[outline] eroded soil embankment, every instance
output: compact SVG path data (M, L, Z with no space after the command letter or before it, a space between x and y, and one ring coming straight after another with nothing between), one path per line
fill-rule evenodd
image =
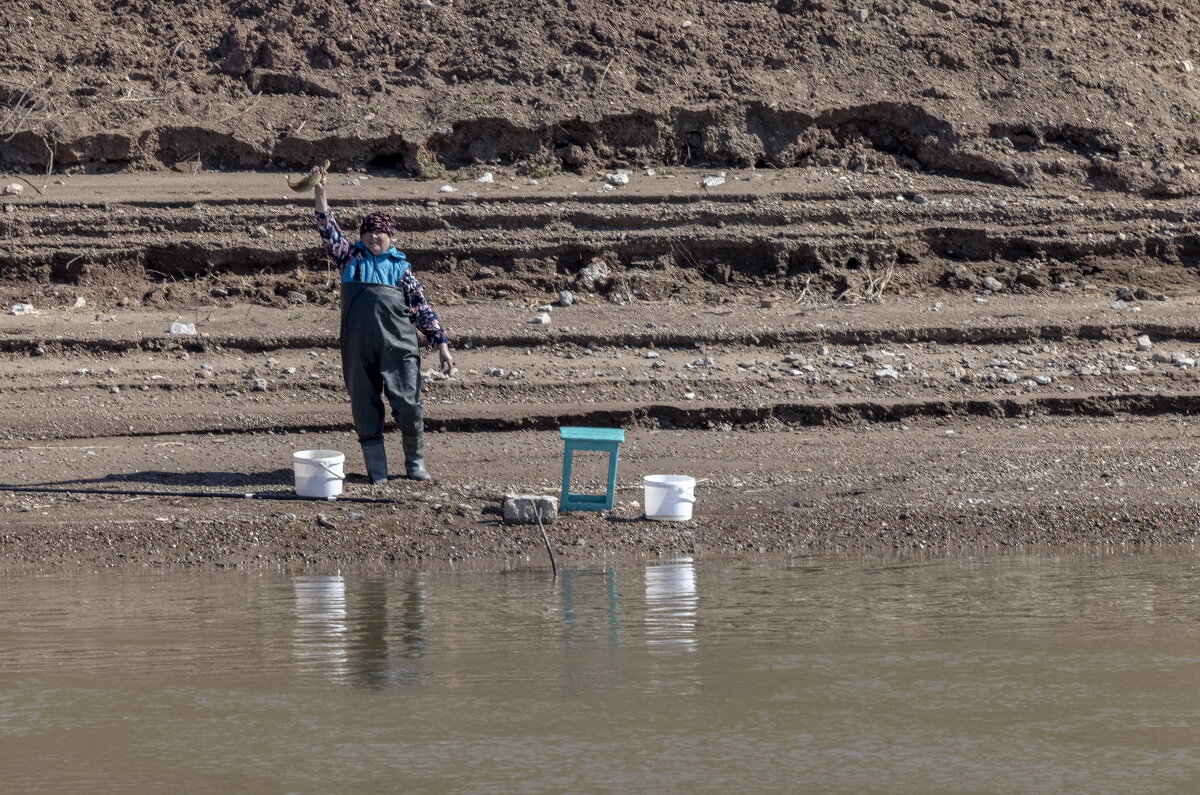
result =
M877 174L790 168L775 172L729 172L720 186L704 187L704 172L676 170L634 174L627 185L607 192L605 181L560 176L534 184L499 171L490 183L460 182L454 193L441 192L442 183L348 174L331 176L332 204L349 229L364 212L383 210L397 216L399 241L427 285L440 301L498 299L536 305L557 301L561 289L613 302L678 299L713 303L748 292L814 302L837 298L852 301L941 289L1079 295L1090 286L1139 300L1195 294L1200 251L1194 203L1187 200L1143 201L1107 191L1063 195L894 172ZM327 304L336 299L336 282L314 232L307 197L288 192L277 174L237 174L77 177L4 201L0 221L0 297L15 302L83 296L98 309L145 306L170 309L205 303L255 302L285 307L300 301Z

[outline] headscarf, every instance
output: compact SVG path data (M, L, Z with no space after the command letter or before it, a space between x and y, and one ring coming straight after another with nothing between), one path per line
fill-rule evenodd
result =
M365 216L362 221L360 227L360 235L370 232L382 232L390 236L394 236L395 232L395 223L393 217L381 212L377 212Z

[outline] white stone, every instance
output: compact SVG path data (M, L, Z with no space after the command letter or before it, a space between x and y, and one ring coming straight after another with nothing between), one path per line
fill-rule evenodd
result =
M34 313L34 309L32 305L27 303L18 303L11 306L10 313L13 315L21 316L22 315L28 315Z
M1038 375L1040 376L1035 376L1033 380L1038 384L1043 386L1051 384L1053 380L1050 376Z
M516 494L506 494L502 503L504 521L523 524L536 524L539 518L543 524L551 522L557 517L558 507L558 497L546 495Z
M627 185L630 181L629 175L622 173L616 172L605 175L606 182L610 185L619 186Z
M86 306L86 300L82 295L76 298L74 305L75 308L82 308Z
M1137 339L1137 347L1139 351L1148 351L1152 349L1153 345L1149 335L1140 335Z
M180 335L196 335L195 324L188 324L177 322L173 322L170 326L168 333Z
M598 288L607 283L608 277L608 268L607 264L603 259L595 258L587 266L580 270L578 277L579 280L586 289L593 292Z
M713 188L724 184L726 180L724 176L714 175L707 175L702 178L701 183L704 188Z
M449 193L456 192L456 190L453 186L449 185L444 185L439 188L439 192L445 193Z
M528 319L526 323L538 325L548 325L551 321L550 315L546 313L541 313L533 317Z
M492 172L486 172L480 176L476 180L476 182L483 183L494 183L494 176Z
M0 191L0 195L9 195L18 196L23 192L24 187L18 183L11 183L4 186Z

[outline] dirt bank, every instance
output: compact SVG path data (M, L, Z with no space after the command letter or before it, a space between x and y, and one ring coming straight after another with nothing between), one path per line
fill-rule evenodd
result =
M296 169L329 156L337 168L392 169L433 178L457 170L503 164L527 176L644 166L897 168L938 172L1011 185L1085 184L1154 196L1191 195L1196 188L1197 9L1186 3L1160 0L1064 2L841 2L797 0L646 4L550 0L513 4L486 0L374 2L369 11L301 2L123 2L108 6L59 0L12 0L3 24L0 52L0 166L29 174L54 169Z

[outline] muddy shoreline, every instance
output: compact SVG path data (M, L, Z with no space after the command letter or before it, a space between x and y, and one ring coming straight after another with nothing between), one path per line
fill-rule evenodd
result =
M0 440L16 484L62 488L281 495L290 493L292 451L327 447L347 453L347 496L394 501L372 504L107 495L0 493L4 570L231 568L329 569L342 565L548 566L536 527L504 524L499 507L505 492L558 494L562 450L556 431L562 423L624 426L617 504L612 512L563 514L548 528L560 561L571 564L628 556L766 554L964 555L987 549L1194 545L1197 472L1191 418L1200 408L1193 298L1182 296L1115 307L1111 294L989 295L933 291L866 304L795 304L763 308L755 297L730 293L723 304L589 302L551 310L551 328L530 330L530 307L513 302L451 302L440 310L457 341L458 378L428 380L425 395L432 484L364 482L340 380L332 306L179 307L174 314L140 308L108 314L64 309L0 318L6 349L0 355ZM683 473L700 479L695 519L681 525L642 518L642 475ZM600 461L577 463L583 489L599 490ZM166 328L177 315L198 318L196 335L171 335Z

